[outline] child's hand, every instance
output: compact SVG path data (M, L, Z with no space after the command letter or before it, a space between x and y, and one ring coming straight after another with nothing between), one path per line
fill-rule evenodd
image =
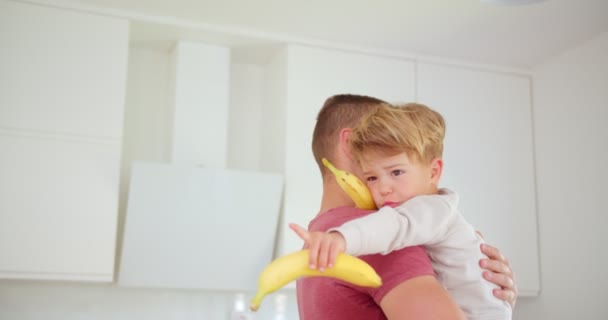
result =
M308 232L307 230L296 224L291 223L289 226L301 239L305 241L305 247L310 251L309 262L309 267L312 269L317 269L322 272L327 268L330 268L334 265L337 255L345 251L345 240L339 232Z

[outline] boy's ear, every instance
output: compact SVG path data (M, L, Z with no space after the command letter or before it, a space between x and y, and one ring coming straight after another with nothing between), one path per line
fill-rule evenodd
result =
M431 165L431 184L437 186L439 181L441 177L443 167L443 163L442 159L438 158L436 158L432 160Z

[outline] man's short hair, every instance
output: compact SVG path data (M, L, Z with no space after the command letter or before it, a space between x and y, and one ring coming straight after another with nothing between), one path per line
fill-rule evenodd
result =
M339 132L345 128L352 128L366 115L370 112L383 105L389 105L388 103L379 99L370 96L349 94L339 94L328 98L325 102L318 114L315 128L313 133L312 146L313 154L320 169L323 173L323 166L321 160L324 157L334 162L335 153L339 140Z

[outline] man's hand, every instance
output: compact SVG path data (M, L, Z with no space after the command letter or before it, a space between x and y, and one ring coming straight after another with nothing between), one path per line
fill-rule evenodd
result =
M490 282L494 283L500 287L493 290L494 296L509 303L513 309L517 299L518 292L514 277L514 274L511 268L508 259L502 255L498 249L488 244L481 244L481 250L489 259L481 259L479 263L481 268L486 269L483 273L483 277Z
M299 225L291 223L289 226L301 239L305 241L305 248L309 250L309 267L312 269L317 269L322 272L327 268L330 268L334 265L337 255L345 251L345 240L339 232L309 232Z

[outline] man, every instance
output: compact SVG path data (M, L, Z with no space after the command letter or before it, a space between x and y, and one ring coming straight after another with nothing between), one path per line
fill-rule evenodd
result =
M376 319L460 319L464 317L460 309L434 276L429 257L422 247L410 247L384 255L370 255L360 257L371 265L379 273L383 280L383 286L375 289L357 287L331 278L321 277L303 278L297 281L297 294L300 319L307 320ZM325 156L337 167L360 175L360 170L353 160L348 145L351 129L365 114L386 103L373 97L353 95L339 95L328 98L319 113L313 136L313 153L322 174L323 190L320 212L310 223L308 231L325 231L352 219L366 215L371 212L355 208L353 202L340 188L332 174L322 165L321 160ZM484 274L485 278L501 287L494 293L497 297L514 305L516 297L516 291L508 263L498 250L490 246L485 246L484 251L491 259L480 262L481 266L487 270ZM306 241L306 233L299 233Z

